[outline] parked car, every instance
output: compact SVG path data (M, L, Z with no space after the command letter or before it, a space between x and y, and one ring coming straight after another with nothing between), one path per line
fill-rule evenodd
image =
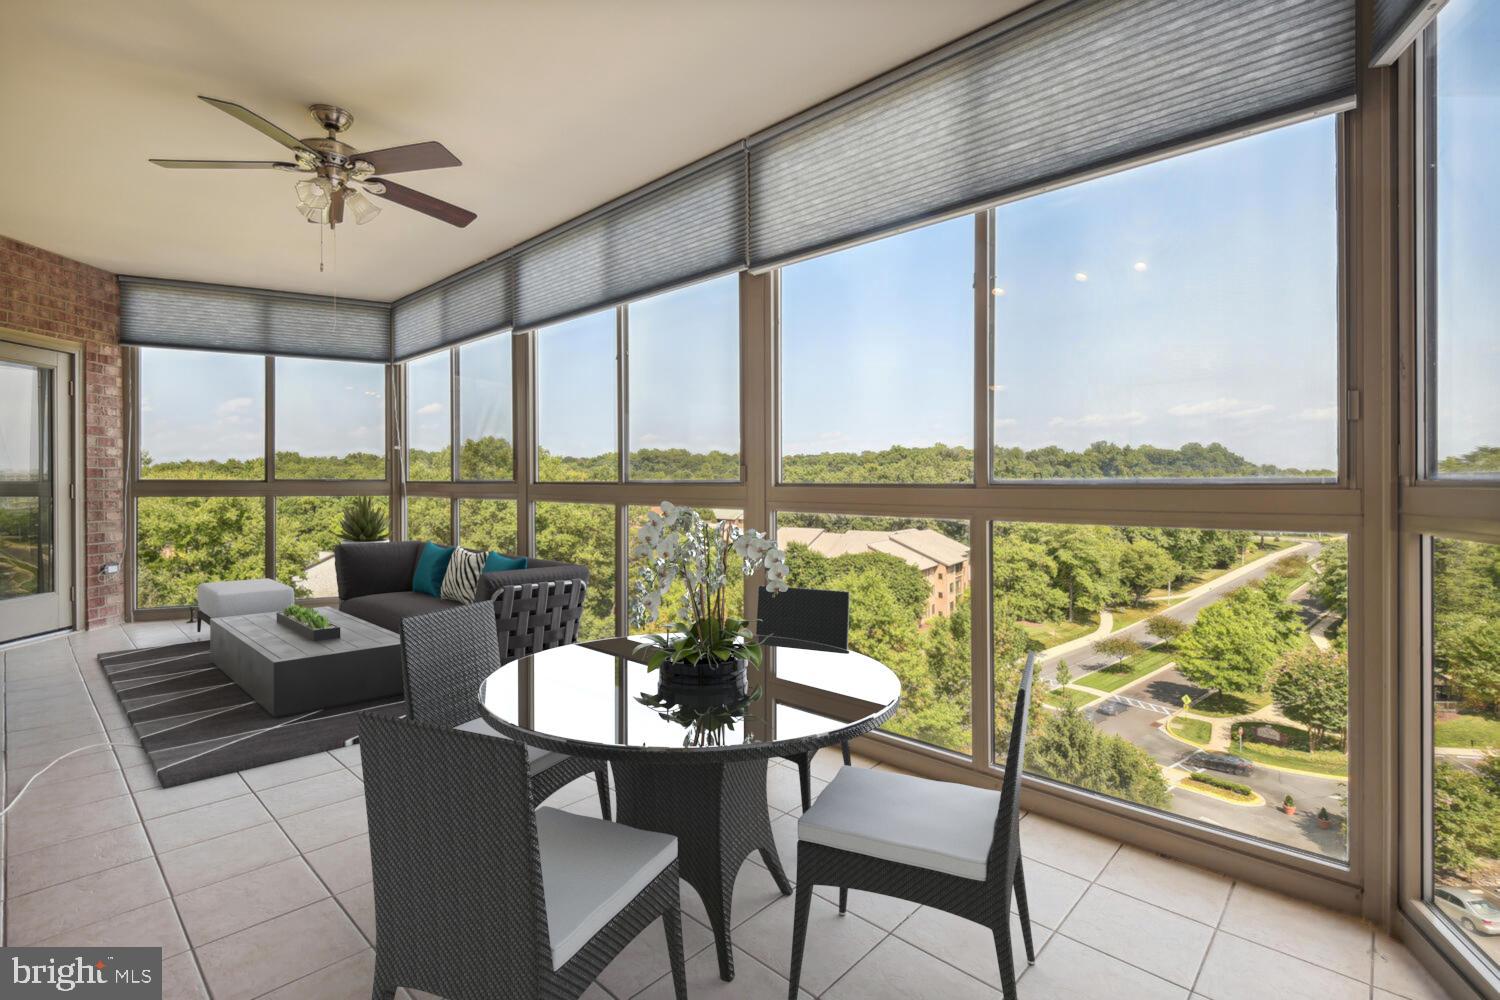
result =
M1439 910L1471 934L1500 935L1500 909L1480 892L1476 890L1452 887L1435 887L1434 900Z
M1254 768L1253 762L1240 757L1229 754L1209 752L1196 752L1191 759L1191 763L1198 768L1215 770L1243 776L1251 774Z
M1114 699L1109 699L1098 706L1096 712L1098 715L1111 716L1117 715L1125 711L1127 707L1124 703Z

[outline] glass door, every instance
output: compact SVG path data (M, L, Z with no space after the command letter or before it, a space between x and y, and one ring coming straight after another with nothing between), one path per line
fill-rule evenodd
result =
M0 341L0 643L71 626L74 618L71 410L68 403L72 358L64 354Z

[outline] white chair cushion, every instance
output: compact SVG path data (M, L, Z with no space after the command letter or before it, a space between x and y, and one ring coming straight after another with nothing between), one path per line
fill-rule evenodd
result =
M966 785L856 767L844 767L798 822L799 840L969 879L984 880L1000 801L1000 792Z
M543 879L554 970L562 967L677 857L677 838L545 807L536 810Z
M567 759L568 755L527 745L528 771L533 776ZM455 727L458 730L499 738L507 738L492 727L482 716Z
M282 610L294 602L295 594L291 586L269 579L214 582L199 584L197 588L197 607L211 618L217 618Z

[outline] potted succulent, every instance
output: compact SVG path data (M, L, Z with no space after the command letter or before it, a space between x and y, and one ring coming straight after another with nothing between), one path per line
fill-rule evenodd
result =
M1317 816L1317 823L1320 829L1330 829L1332 824L1331 816L1325 807L1319 809Z
M323 641L338 638L341 631L339 626L330 623L324 615L306 606L293 604L278 612L277 617L278 623L305 638L316 641Z
M1282 806L1283 811L1289 816L1295 815L1296 811L1296 806L1292 796L1289 793L1284 799Z
M764 567L768 592L786 591L788 573L784 553L759 531L743 531L728 521L706 521L695 510L663 501L636 533L629 555L642 564L631 586L631 621L642 628L658 620L666 594L680 581L683 591L682 605L666 634L650 635L638 648L650 670L661 670L664 682L735 685L742 683L749 665L761 663L761 649L747 620L728 611L727 588Z

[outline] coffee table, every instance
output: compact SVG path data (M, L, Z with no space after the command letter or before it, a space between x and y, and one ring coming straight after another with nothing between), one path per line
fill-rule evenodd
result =
M331 624L339 626L342 634L336 639L317 641L307 639L277 622L275 612L216 618L211 623L210 649L216 666L272 715L278 717L402 694L403 680L400 637L395 633L338 610L320 609Z

